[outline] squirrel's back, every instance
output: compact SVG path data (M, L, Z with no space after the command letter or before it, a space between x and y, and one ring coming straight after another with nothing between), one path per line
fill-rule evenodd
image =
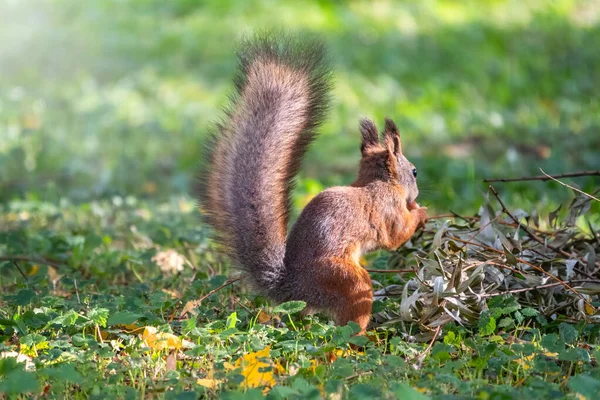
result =
M317 41L281 35L263 34L242 42L238 55L238 74L235 80L236 91L224 119L218 126L206 147L208 151L201 172L200 198L202 211L216 231L219 241L236 266L243 271L250 282L260 292L272 296L283 271L287 229L290 210L290 193L303 156L314 137L316 127L320 124L327 105L329 86L329 71L324 60L323 46Z

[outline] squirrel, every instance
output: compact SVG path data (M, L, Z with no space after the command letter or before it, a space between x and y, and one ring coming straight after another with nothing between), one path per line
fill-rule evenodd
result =
M362 141L360 149L362 155L357 178L350 186L328 188L312 199L303 210L288 234L288 222L290 214L290 194L302 159L315 135L328 107L331 72L326 61L324 45L318 40L279 35L265 34L244 39L238 51L238 74L234 81L236 90L222 120L206 143L206 153L200 175L200 209L212 227L223 250L253 289L278 303L295 300L306 301L305 313L324 311L340 326L354 320L364 334L370 319L373 299L371 278L359 262L361 254L377 249L395 250L407 241L427 219L427 209L414 202L418 194L416 168L403 154L398 130L392 119L386 119L381 141L376 125L370 119L362 119L359 125Z

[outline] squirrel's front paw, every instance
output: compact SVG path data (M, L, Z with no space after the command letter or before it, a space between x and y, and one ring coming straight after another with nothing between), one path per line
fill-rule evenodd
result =
M417 208L414 208L411 212L419 222L419 225L423 225L427 222L428 218L427 213L427 207L421 207Z

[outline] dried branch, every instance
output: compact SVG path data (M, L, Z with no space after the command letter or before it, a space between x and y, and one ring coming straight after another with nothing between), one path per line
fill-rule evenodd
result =
M428 355L441 331L441 326L439 326L434 330L434 335L427 348L412 361L416 363L416 364L420 366L423 362L426 356Z
M583 177L581 176L600 176L600 171L596 170L597 171L583 171L571 173L559 174L550 176L546 174L541 176L535 176L515 178L502 178L488 179L484 179L484 182L488 183L497 182L504 182L527 181L531 181L535 180L544 181L550 180L554 178Z
M565 257L569 259L573 259L574 258L580 261L585 266L585 261L579 257L575 257L562 249L551 245L537 236L534 232L530 230L528 226L520 223L518 219L508 210L503 202L500 198L498 193L492 185L488 185L490 189L498 201L502 208L502 211L507 215L517 224L534 240L543 246L548 248ZM594 278L583 271L577 270L577 272L582 273L590 278Z
M600 199L597 198L592 195L585 192L579 189L562 182L555 178L547 174L540 168L540 171L546 176L556 182L564 186L582 194L590 198L599 202L600 202Z
M28 278L22 270L19 265L17 261L13 260L12 261L13 265L14 265L25 280L26 281L28 281Z
M35 263L47 265L57 269L58 269L63 265L59 262L54 260L40 257L34 257L22 255L12 255L10 256L0 256L0 262L5 261L20 262L18 261L24 262Z
M180 319L185 317L186 314L190 312L195 308L196 308L200 305L202 301L225 287L234 283L240 280L240 278L233 278L235 279L230 279L218 287L208 292L207 294L196 300L188 301L185 305L179 317Z
M374 269L365 269L367 272L372 273L404 273L415 272L415 270L413 269L392 269L388 270Z
M520 293L529 291L549 288L559 286L561 285L561 282L554 282L556 283L545 284L532 287L516 289L508 290L503 292L491 293L487 293L480 296L480 297L485 298L504 295ZM568 282L572 284L575 283L582 283L591 282L588 280L576 280ZM592 280L593 283L598 283L598 280Z
M587 304L593 307L589 301L580 293L569 285L569 284L562 280L558 277L548 272L541 267L535 265L515 256L515 259L520 263L527 265L532 268L554 280L562 284L565 288L569 290L581 298ZM500 254L505 254L501 251L478 243L472 242L468 242L459 238L452 236L451 238L458 241L481 247L486 249ZM584 274L593 279L595 279L587 274Z

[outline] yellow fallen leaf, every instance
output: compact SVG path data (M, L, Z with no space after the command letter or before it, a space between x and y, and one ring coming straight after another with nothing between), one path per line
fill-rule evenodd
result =
M25 355L28 356L33 357L37 357L38 355L38 351L49 349L49 342L47 341L42 341L44 342L37 343L31 346L25 345L26 344L21 344L20 348L20 352Z
M271 318L271 316L263 311L264 310L260 310L257 316L257 319L260 324L264 324L270 322Z
M142 339L144 340L144 345L154 350L177 349L182 348L182 341L176 336L170 333L162 332L158 332L156 327L146 326L142 335Z
M280 360L276 360L274 364L274 370L277 375L281 375L285 374L286 371L284 365L283 367L279 361Z
M201 378L197 379L196 383L207 388L211 389L215 389L224 381L216 379L213 378L214 372L213 370L209 370L205 378ZM226 365L226 369L233 369L235 368L230 364L230 368L228 368Z
M585 312L589 315L594 315L596 313L596 309L591 305L589 303L585 303L584 308L585 306Z
M527 370L531 368L532 366L532 362L535 355L534 354L530 354L532 355L522 357L522 358L514 360L514 362L518 364L523 367L524 370Z
M316 370L317 364L316 360L312 359L310 361L310 367L307 369L313 372L311 373L314 375L316 374Z
M210 389L216 389L222 382L221 380L206 378L201 378L196 381L198 385L200 385Z
M128 334L135 333L140 333L140 331L144 330L146 327L138 325L134 323L130 324L118 325L121 329L122 328L125 333L130 333Z
M39 265L35 264L33 264L30 269L27 273L28 276L32 276L36 274L39 270Z
M173 299L179 299L183 297L182 293L176 290L173 290L165 289L163 287L162 292L168 294Z
M239 358L234 364L228 363L224 363L225 368L230 370L233 369L241 368L241 374L246 378L242 384L245 388L254 388L263 386L269 389L275 385L276 381L273 375L273 364L270 358L270 346L267 346L266 348L260 351L247 354Z

